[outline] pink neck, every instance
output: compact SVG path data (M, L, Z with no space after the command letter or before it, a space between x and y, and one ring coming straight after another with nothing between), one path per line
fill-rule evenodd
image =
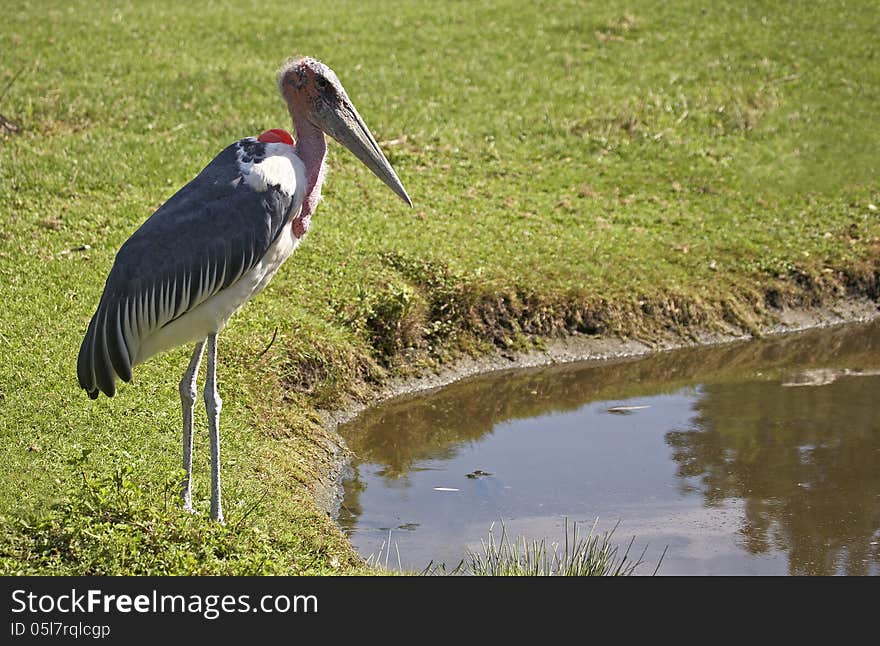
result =
M297 155L305 165L307 180L306 190L300 217L308 229L308 221L321 197L321 188L325 174L325 160L327 148L323 132L304 117L294 117L294 125L297 137L295 149Z

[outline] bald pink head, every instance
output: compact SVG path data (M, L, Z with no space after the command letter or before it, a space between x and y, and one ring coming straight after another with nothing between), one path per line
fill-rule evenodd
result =
M412 207L411 201L399 179L373 136L349 98L337 76L330 68L313 58L306 57L288 61L278 73L279 89L286 102L301 145L305 134L316 128L344 145L397 194Z
M348 98L337 77L326 65L312 58L308 57L289 61L283 66L279 73L279 90L287 103L290 114L294 119L298 116L308 117L318 112L322 108L321 103L338 103L341 98Z

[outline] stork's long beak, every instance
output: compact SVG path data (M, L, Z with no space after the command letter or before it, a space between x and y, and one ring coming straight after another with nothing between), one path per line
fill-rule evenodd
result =
M412 208L412 202L400 180L367 126L347 96L341 96L335 106L328 106L317 114L319 125L325 132L347 148Z

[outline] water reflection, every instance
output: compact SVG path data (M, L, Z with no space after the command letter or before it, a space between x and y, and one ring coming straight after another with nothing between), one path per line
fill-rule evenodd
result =
M788 551L791 574L867 574L878 562L877 531L880 526L880 453L877 398L880 393L880 381L875 378L852 378L814 389L769 388L761 382L705 386L694 405L697 415L691 428L666 434L683 483L698 477L697 489L708 505L716 505L735 497L746 501L741 529L745 548L757 555L776 549Z
M456 560L467 547L476 547L491 523L503 518L510 529L533 536L556 536L561 517L622 519L625 532L671 546L661 573L720 573L863 574L880 572L880 419L875 402L880 390L880 323L809 332L795 336L661 354L641 359L520 371L468 380L423 396L393 401L369 411L341 430L356 456L339 521L365 556L375 551L391 529L406 566L421 568L430 560ZM493 475L468 478L481 470Z

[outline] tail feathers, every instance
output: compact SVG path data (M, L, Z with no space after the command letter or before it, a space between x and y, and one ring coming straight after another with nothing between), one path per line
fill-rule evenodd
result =
M119 307L101 302L89 325L80 349L77 362L77 371L79 384L88 394L90 398L96 399L101 391L110 398L115 395L115 382L117 377L127 382L131 380L131 356L121 328L121 313Z
M99 391L96 386L96 382L93 365L93 341L96 317L93 317L88 327L83 341L80 348L77 363L77 371L79 384L88 394L91 399L97 399Z

